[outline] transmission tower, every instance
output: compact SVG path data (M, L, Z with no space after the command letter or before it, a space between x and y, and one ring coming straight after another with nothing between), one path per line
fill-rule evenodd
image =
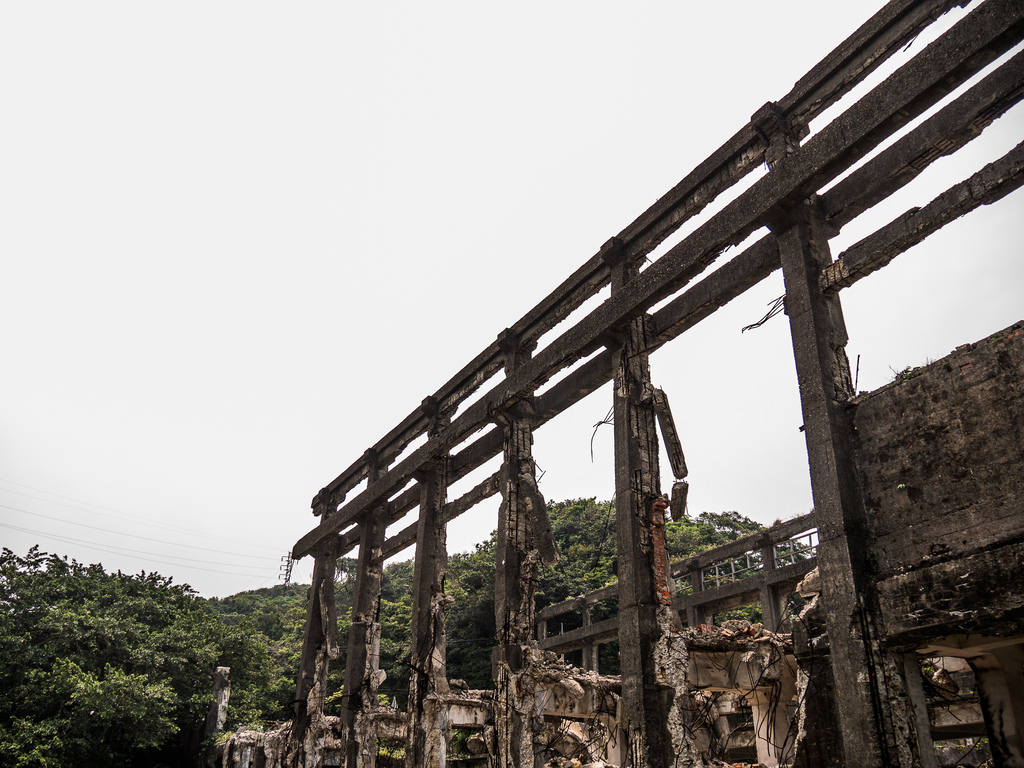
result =
M287 554L281 558L281 561L279 579L284 579L284 586L289 586L292 573L293 561L290 554Z

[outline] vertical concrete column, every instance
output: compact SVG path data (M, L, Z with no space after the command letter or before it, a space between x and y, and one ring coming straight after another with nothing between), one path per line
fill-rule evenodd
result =
M922 673L919 664L919 656L915 653L903 653L904 676L906 683L908 698L911 704L916 722L917 731L923 746L931 742L931 725L927 697L924 690ZM921 768L938 768L938 763L934 749L921 748Z
M535 467L532 457L532 430L524 404L517 404L498 420L504 425L504 447L501 483L502 502L499 510L496 554L495 601L497 645L493 652L492 673L495 683L495 719L497 743L496 765L502 768L531 768L534 764L532 686L516 685L532 662L528 656L535 632L535 590L537 575L537 553L533 550L534 526L527 499L535 484Z
M538 556L534 548L534 525L530 497L540 492L536 489L535 466L532 456L532 430L528 403L518 403L497 418L504 428L503 462L500 479L502 502L499 509L496 548L496 623L498 646L495 660L505 661L513 671L522 667L522 646L531 644L536 630L536 615L533 609Z
M784 594L777 585L765 584L760 591L760 600L762 611L762 622L770 631L778 633L790 631L789 623L786 619L785 611L788 594ZM760 550L763 563L765 576L770 577L777 568L774 542L767 540Z
M375 510L373 514L359 525L360 539L355 582L351 626L349 632L343 697L340 716L346 745L346 768L366 768L374 763L377 749L376 736L372 729L357 728L357 719L376 705L376 692L384 673L379 670L379 651L380 633L379 614L382 572L381 552L386 528L382 510ZM374 454L368 451L369 483L373 483L381 474Z
M1024 768L1024 646L1017 645L995 649L983 655L968 659L978 683L982 711L995 765L1001 768Z
M782 663L783 672L772 688L757 688L747 697L751 707L756 747L759 765L769 768L792 763L795 753L795 729L791 729L791 720L789 716L789 705L796 694L795 671L790 669L788 664Z
M700 765L700 758L687 734L689 712L686 697L687 656L677 617L672 608L663 566L665 503L661 500L659 455L654 398L647 352L647 320L643 315L632 321L620 337L609 342L614 352L614 436L619 592L619 636L623 706L629 765L635 768ZM638 266L628 259L615 239L603 248L603 255L612 272L612 294L625 291L638 273Z
M763 585L760 589L760 603L762 611L762 616L761 620L765 627L771 631L777 633L786 632L782 626L783 620L783 613L777 593L777 589L773 586L769 585Z
M833 700L831 722L817 721L812 728L824 766L909 766L918 764L920 748L913 715L906 700L901 661L887 655L881 646L875 620L873 584L866 544L865 510L852 451L852 428L845 408L853 393L849 365L845 350L847 335L838 296L824 297L819 287L820 271L831 262L828 237L815 199L769 225L777 236L786 289L785 308L789 319L802 406L812 491L819 532L818 565L822 583L821 601L830 647L830 682L816 673L816 679L829 689L816 692Z
M686 620L690 629L706 623L706 613L702 606L696 605L692 605L687 608L687 615ZM703 590L703 569L697 568L689 572L692 597L697 598Z
M500 477L502 501L499 511L496 546L495 604L497 644L492 657L492 674L495 684L496 766L503 768L533 768L535 761L533 740L536 714L535 680L531 673L537 655L535 595L538 560L553 565L559 558L547 514L546 505L537 485L536 466L532 455L534 415L532 397L515 404L494 417L503 429L503 461ZM524 345L514 332L506 330L497 339L506 359L506 373L510 374L530 356L533 345Z
M582 640L581 667L586 670L593 671L598 671L598 657L599 645L596 641L586 639ZM584 600L579 601L583 627L588 627L592 625L591 606Z
M443 592L447 565L446 528L442 514L447 488L447 456L417 474L421 492L414 565L411 666L406 757L406 767L411 768L429 768L444 766L450 732L446 705L438 698L449 692L446 671L444 608L450 600Z
M296 765L305 765L308 756L318 765L318 758L309 753L323 718L323 703L330 661L338 657L336 604L334 591L337 553L333 544L314 553L314 566L311 585L307 597L307 616L303 641L295 700L293 707L294 716L289 741L289 763ZM323 512L329 511L325 502Z
M208 739L211 735L222 733L225 725L231 689L230 682L230 668L225 666L218 666L215 671L213 690L214 701L210 705L206 716L204 732L204 737Z

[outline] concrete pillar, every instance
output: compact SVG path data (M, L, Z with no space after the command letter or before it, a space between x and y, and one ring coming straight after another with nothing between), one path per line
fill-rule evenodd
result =
M379 670L379 652L380 634L379 613L382 571L381 553L386 527L380 516L374 515L360 525L360 541L355 582L351 627L349 631L344 687L340 718L346 739L346 764L347 768L366 767L373 762L377 749L375 733L368 733L356 729L357 717L376 705L376 691L385 674Z
M687 608L687 615L686 620L689 627L693 628L703 624L708 623L706 612L702 606L693 605ZM689 573L692 596L697 597L703 590L703 576L701 568Z
M977 657L970 658L969 662L974 671L979 690L982 711L994 762L997 768L1024 768L1024 646L1016 645L996 649Z
M766 628L773 632L780 633L790 631L789 624L785 620L785 611L788 594L782 594L777 586L765 584L760 591L760 602L762 610L762 622ZM760 550L763 564L763 573L767 578L777 569L774 543L768 539Z
M226 720L227 712L231 689L230 684L230 667L218 666L215 671L213 690L214 701L210 705L206 718L204 732L204 738L208 738L214 734L223 732Z
M519 403L498 418L504 427L503 462L500 479L502 498L499 514L496 547L496 623L498 647L496 661L500 658L515 671L522 665L521 647L531 643L536 633L536 613L533 609L538 557L534 547L534 518L531 507L539 502L532 451L533 438L528 403Z
M654 395L647 353L647 324L645 315L632 321L621 337L609 343L614 352L614 428L619 587L619 632L623 706L629 765L635 768L699 765L701 760L687 734L689 711L686 696L686 653L668 591L664 535L664 511L667 503L661 500L659 456ZM638 266L627 258L615 240L604 247L603 255L612 270L612 295L624 290L638 273Z
M789 714L789 705L796 693L795 679L791 676L784 676L773 689L757 688L747 697L751 707L758 760L758 764L767 768L790 764L795 756L795 746L796 734L795 729L791 729L791 720Z
M821 270L831 262L827 235L816 200L808 201L769 224L778 241L786 289L785 308L789 318L803 413L813 497L819 532L818 566L822 584L821 604L827 630L831 660L830 681L815 673L833 704L808 715L819 720L808 729L821 743L816 745L825 766L916 766L922 746L931 749L931 743L919 744L915 721L905 695L902 660L882 649L876 622L877 610L868 555L864 504L852 452L852 428L845 408L853 393L849 365L845 350L847 335L838 296L826 297L818 286ZM821 718L831 710L829 723Z
M336 602L334 590L337 554L331 545L315 553L312 581L307 598L307 616L301 654L289 748L289 761L295 765L303 765L311 742L309 738L311 727L314 735L323 717L323 704L330 660L338 658Z
M787 606L789 594L787 590L781 589L776 585L764 585L760 591L760 602L762 610L762 622L766 628L775 633L791 633L791 624L787 616Z
M581 666L582 669L592 671L598 671L598 657L599 643L586 639L582 641ZM592 625L591 606L584 600L582 599L577 602L581 614L583 627L588 627Z
M442 514L447 488L447 456L416 475L421 491L414 566L411 665L406 756L406 767L411 768L431 768L444 766L450 732L446 708L438 699L438 694L447 694L449 690L446 674L446 660L444 608L449 600L443 591L447 562L446 529Z
M497 642L493 657L493 677L495 681L495 722L497 738L497 765L503 768L534 768L532 686L517 684L531 664L531 658L524 658L523 649L533 645L536 631L535 593L538 556L534 549L535 527L532 506L541 503L535 477L535 466L532 456L532 432L529 403L519 403L500 416L499 421L504 427L503 463L501 473L502 502L499 512L496 554L496 583L495 602Z
M934 748L930 749L925 748L932 743L931 728L927 697L924 691L923 679L919 663L919 656L915 653L903 654L904 675L908 697L911 704L916 722L916 726L922 746L920 757L921 768L939 768Z
M492 675L495 682L495 725L497 749L496 765L506 768L533 768L535 763L534 738L536 699L535 681L530 673L537 657L535 594L538 561L553 565L560 558L547 515L546 503L537 485L536 467L532 454L534 413L532 398L526 398L494 416L503 431L503 462L500 475L501 505L499 509L496 548L495 595L496 645L492 657ZM530 357L535 344L526 344L510 329L499 335L498 343L505 356L505 371L510 375Z

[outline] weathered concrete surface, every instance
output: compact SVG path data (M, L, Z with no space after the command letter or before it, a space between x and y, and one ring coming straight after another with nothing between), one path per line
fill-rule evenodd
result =
M287 722L269 731L241 730L232 735L231 739L216 745L206 757L205 764L206 768L284 768L295 764L295 755L292 749L292 722ZM342 756L344 743L337 738L341 730L341 722L335 717L319 717L303 732L307 749L305 759L300 765L339 765Z
M893 576L879 584L883 617L888 637L905 645L927 645L936 638L951 635L974 634L994 636L1019 634L1023 626L1024 595L1020 586L1021 575L1024 570L1024 543L1015 543Z
M795 755L797 728L789 716L790 705L797 696L797 666L790 637L767 632L758 624L752 625L744 621L727 621L723 627L690 629L685 633L689 664L686 679L688 689L695 690L729 692L746 698L752 709L755 745L759 764L768 768L791 764Z
M927 735L917 733L917 718L907 708L908 697L901 671L903 663L881 644L871 570L864 551L866 514L854 460L851 423L847 407L853 388L846 351L847 334L839 298L822 295L817 282L821 269L831 263L827 230L818 200L807 201L771 224L778 240L786 288L785 305L789 319L800 391L812 491L819 534L818 567L821 579L821 633L828 635L828 658L821 659L808 689L831 700L831 706L808 711L808 748L816 752L805 757L808 765L918 768L921 748L931 749Z
M218 666L215 671L213 691L214 700L209 707L204 728L204 737L207 738L214 734L223 732L227 714L227 709L231 691L230 678L230 668L225 666Z
M888 642L912 646L931 643L936 637L974 632L989 635L1018 634L1024 611L1024 591L1019 587L1024 554L1024 325L1023 321L984 340L958 348L952 355L925 367L901 373L890 386L859 398L853 411L857 440L857 455L869 508L869 554L877 573L881 609Z
M657 415L655 389L652 385L648 353L649 317L643 314L632 320L622 334L609 339L615 362L613 407L619 596L619 640L622 681L623 715L619 722L627 734L628 764L637 768L655 767L672 764L680 767L700 765L700 756L689 733L689 708L685 686L686 648L680 635L681 623L672 608L663 517L669 501L660 490L659 445L656 429ZM629 260L615 239L605 245L604 256L612 271L612 297L628 292L628 287L640 278L638 264Z
M316 555L311 586L307 595L307 617L302 649L295 701L293 705L294 716L289 733L289 764L309 768L318 768L322 763L318 734L325 731L323 708L330 662L339 657L336 608L334 590L337 556L333 548L329 547Z
M348 638L348 650L344 682L341 718L348 744L348 764L355 764L357 753L376 752L376 743L363 743L367 736L365 728L360 728L356 722L361 712L372 710L376 703L377 690L387 674L379 668L380 625L379 620L380 592L383 569L381 553L385 530L382 519L372 518L361 525L361 537L350 628Z
M857 399L853 412L859 466L869 511L868 524L872 556L878 576L884 579L979 553L1024 539L1024 321L976 343L960 347L948 357L924 367L900 373L891 385ZM973 570L980 578L985 571Z
M434 765L443 766L450 735L447 709L439 704L437 696L448 693L444 608L453 599L443 592L447 565L446 528L442 516L447 484L445 478L448 463L446 457L419 475L421 498L413 583L413 608L411 630L411 665L409 696L409 721L406 754L406 768L423 768Z
M496 756L498 764L512 768L532 768L536 761L537 739L542 726L536 713L536 653L534 637L536 624L535 594L538 561L557 562L558 554L548 520L545 502L537 486L535 462L532 455L532 402L524 401L496 417L503 428L503 460L500 476L502 503L499 510L496 548L495 593L496 645L492 657L492 675L495 685L494 723L496 735ZM508 366L513 369L527 352L512 343L507 346Z

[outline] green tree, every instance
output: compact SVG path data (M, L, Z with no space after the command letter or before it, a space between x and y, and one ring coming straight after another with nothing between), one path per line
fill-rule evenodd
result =
M453 555L449 558L445 591L455 599L447 609L446 620L447 661L449 677L465 680L471 688L481 689L491 687L491 655L495 640L495 536L493 533L486 541L477 545L474 552Z
M588 498L552 503L548 508L552 529L563 559L555 566L539 568L536 599L538 609L603 587L617 580L617 541L614 503ZM494 596L496 533L470 551L449 556L445 591L456 600L446 608L448 677L465 679L472 689L491 687L491 653L495 639ZM287 706L294 692L305 619L308 585L285 586L280 585L210 601L210 605L232 628L248 620L267 637L272 681L261 708L265 715L283 720L289 716ZM378 693L404 707L408 693L413 564L411 560L389 564L383 571L379 620L382 626L380 665L388 674ZM666 523L667 544L673 561L728 542L759 529L760 525L736 512L704 513L695 518ZM338 561L338 578L335 587L341 657L331 664L327 692L327 711L337 715L341 697L357 561L344 557ZM618 671L617 643L608 643L601 647L601 669L610 674ZM615 616L618 602L611 598L592 609L593 622ZM579 626L580 616L571 614L560 620L566 630Z
M614 502L586 498L550 503L547 508L552 530L561 554L559 564L539 567L535 606L540 609L601 588L617 581L617 540ZM471 687L485 688L491 685L490 657L495 635L494 586L496 534L492 535L471 553L453 555L449 558L446 592L456 598L446 613L449 677L466 679ZM668 522L666 526L667 545L672 559L677 560L726 543L761 529L761 525L735 512L705 513L696 518ZM610 674L618 672L617 643L608 643L601 647L601 669ZM591 619L596 622L615 616L619 607L615 598L593 605ZM582 625L582 618L574 612L559 619L561 629L570 630Z
M271 664L263 638L243 621L227 627L190 588L155 574L107 574L100 565L85 565L32 549L22 559L6 548L0 556L0 691L0 764L20 767L129 766L158 758L166 762L176 762L183 737L200 722L209 705L214 669L219 665L232 666L232 706L229 714L234 720L258 717L269 700Z
M720 546L753 533L764 528L760 524L734 511L718 513L703 512L695 519L686 519L666 522L666 541L672 560L685 558L706 550Z
M261 699L248 706L248 710L258 710L263 719L286 720L291 716L289 705L294 695L306 617L306 599L309 585L277 585L269 588L249 591L223 598L210 599L207 604L235 634L250 638L265 645L269 654L259 659L266 667L263 673L270 682L256 690ZM346 637L348 615L339 610L339 633L342 638ZM232 709L236 701L233 682Z

